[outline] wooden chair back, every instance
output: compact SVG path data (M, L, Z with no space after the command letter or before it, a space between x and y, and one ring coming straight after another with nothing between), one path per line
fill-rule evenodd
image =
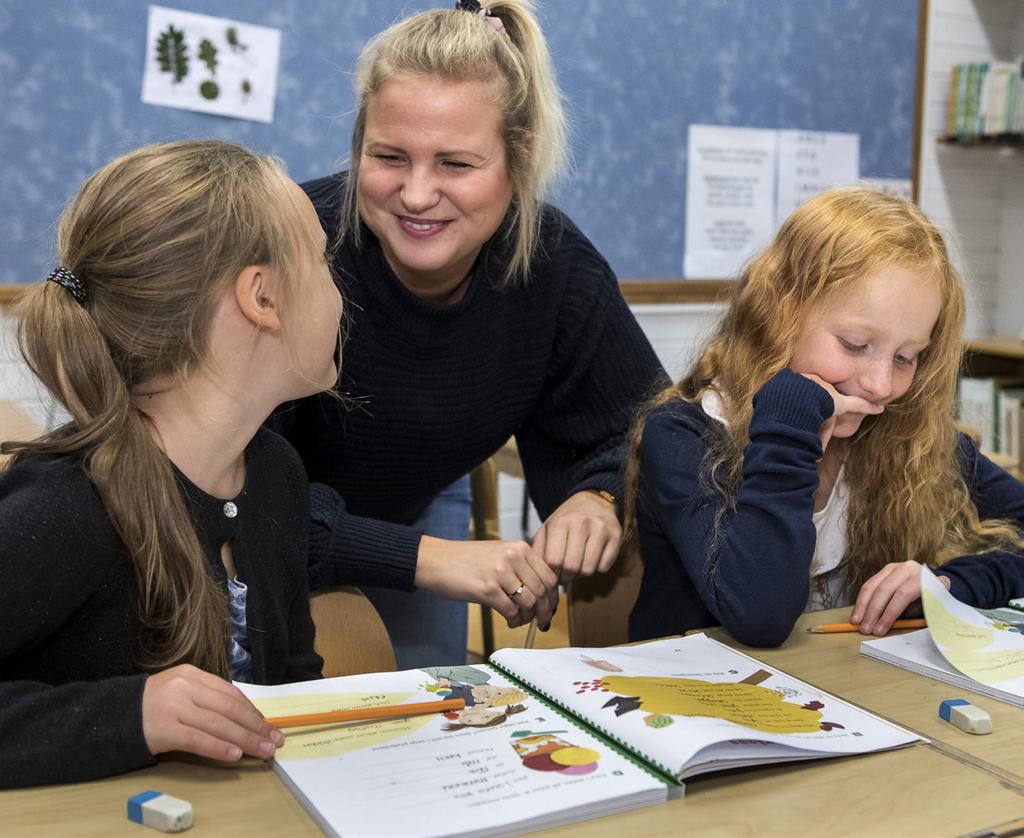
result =
M493 458L489 458L471 471L470 478L472 501L472 539L477 540L501 540L498 500L498 484L497 471Z
M573 580L568 587L567 596L569 639L570 645L577 647L604 647L628 642L628 618L639 592L643 567L638 548L633 547L625 550L608 573Z
M12 401L0 400L0 442L11 440L28 440L36 438L42 433L42 429L28 416L18 404ZM8 458L0 454L0 468Z
M315 592L310 599L311 612L316 628L315 650L324 660L323 676L328 677L383 671L395 671L396 661L388 632L376 609L364 594L355 587L338 587Z

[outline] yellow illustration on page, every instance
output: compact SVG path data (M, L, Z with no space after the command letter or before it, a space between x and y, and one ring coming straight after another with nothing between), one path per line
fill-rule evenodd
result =
M940 600L930 590L922 590L922 598L931 636L943 655L956 669L982 683L993 684L1024 677L1024 652L1020 649L1007 649L986 652L982 650L993 645L995 639L993 629L987 626L975 625L962 620L948 610Z
M784 701L780 694L768 688L746 683L718 683L682 678L647 676L609 676L601 679L602 686L620 695L637 697L643 710L648 713L681 716L696 716L718 718L768 733L802 733L818 732L821 728L821 713Z
M285 731L285 744L276 751L275 757L280 760L302 760L344 755L395 739L417 730L432 720L436 719L436 715L426 715L289 729ZM253 703L266 717L327 712L402 703L412 696L413 692L396 693L315 693L254 699Z

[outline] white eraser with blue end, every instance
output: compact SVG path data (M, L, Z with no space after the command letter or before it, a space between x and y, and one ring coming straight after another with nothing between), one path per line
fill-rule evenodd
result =
M190 828L193 823L193 813L191 804L184 800L152 790L148 790L129 798L127 802L127 810L129 820L166 832L179 832Z
M963 699L949 699L941 702L939 708L939 714L941 718L968 733L980 735L991 733L992 729L991 718L987 712Z

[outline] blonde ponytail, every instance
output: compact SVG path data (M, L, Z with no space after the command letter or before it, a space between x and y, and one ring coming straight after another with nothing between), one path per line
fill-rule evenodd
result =
M220 298L246 264L277 265L284 276L293 276L301 245L278 212L285 177L275 162L238 146L214 141L172 143L147 147L115 160L89 178L61 219L57 240L61 263L85 286L85 304L54 282L41 283L21 304L18 334L21 351L33 372L70 414L71 421L35 441L3 444L15 463L33 455L79 455L134 563L143 646L142 665L154 670L185 662L226 677L229 630L226 598L212 577L169 459L157 444L148 418L132 403L132 388L151 380L181 380L204 362L213 315Z

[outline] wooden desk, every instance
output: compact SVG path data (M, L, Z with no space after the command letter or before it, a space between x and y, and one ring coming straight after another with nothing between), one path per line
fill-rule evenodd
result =
M225 767L185 755L162 759L156 766L105 780L79 784L22 790L0 791L0 836L23 837L133 836L137 838L153 838L161 833L127 820L127 798L151 788L187 800L193 805L194 827L182 834L189 836L317 836L323 834L267 764L246 758L240 765Z
M870 755L704 775L687 782L686 797L658 806L550 830L550 835L608 838L627 836L812 836L963 836L987 826L1013 821L1024 815L1024 800L1019 789L1007 789L996 779L917 744L901 750Z
M858 633L822 635L807 634L803 629L810 625L847 621L851 608L803 615L787 643L777 649L754 649L737 644L723 629L712 629L706 633L800 679L908 728L931 740L930 747L965 762L982 762L986 769L1024 788L1024 710L1011 705L957 688L860 655L859 646L864 637ZM943 699L963 697L987 711L993 719L993 734L981 736L967 734L938 718L938 705ZM1024 815L1023 799L1020 813Z
M858 655L859 635L806 635L804 625L844 620L849 609L806 615L786 645L778 650L750 650L755 657L931 738L932 742L885 753L709 774L688 781L686 797L659 806L557 828L548 834L562 836L682 835L957 836L1024 818L1024 711L979 697L971 697L993 715L994 733L974 738L937 719L938 701L957 693L953 688ZM197 820L188 835L317 835L315 825L267 766L250 760L236 768L215 766L180 756L150 769L95 783L0 793L0 835L35 836L154 835L125 818L125 800L148 787L190 800ZM719 630L708 633L737 646Z

